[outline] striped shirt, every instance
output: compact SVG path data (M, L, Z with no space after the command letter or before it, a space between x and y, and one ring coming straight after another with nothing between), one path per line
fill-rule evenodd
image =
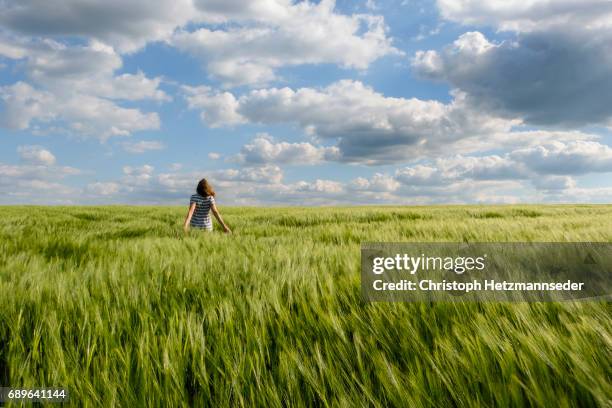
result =
M201 228L209 230L213 229L212 221L210 215L210 210L215 201L213 196L208 196L204 197L198 194L191 195L190 204L196 203L196 207L191 220L190 223L191 226L197 228Z

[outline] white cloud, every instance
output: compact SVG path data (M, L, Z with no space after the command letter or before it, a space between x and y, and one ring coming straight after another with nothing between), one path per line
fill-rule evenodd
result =
M159 88L161 82L161 78L148 78L140 71L135 74L124 74L113 77L112 80L96 82L88 80L86 85L82 86L85 90L99 96L119 100L135 101L142 100L165 101L170 101L172 98Z
M609 204L612 200L612 187L593 187L589 188L573 187L569 187L569 188L550 193L542 198L548 202L577 203L596 203Z
M78 45L68 46L62 43L47 39L38 40L14 39L0 36L0 43L21 49L22 54L14 58L9 54L4 55L14 59L22 59L24 72L30 81L43 87L57 95L72 93L76 95L80 93L118 100L144 100L167 101L171 98L158 88L162 78L147 78L140 70L135 74L127 73L115 76L114 72L122 68L122 59L113 48L93 40L86 45Z
M235 159L238 162L249 165L260 165L269 163L284 164L292 164L311 165L327 161L338 160L340 156L338 147L318 147L306 142L299 143L275 142L268 134L260 134L249 143L243 146L240 152Z
M26 50L22 47L18 45L13 44L2 41L0 41L0 55L10 59L19 59L24 58L27 54Z
M67 166L55 166L27 164L20 165L0 164L0 176L5 182L10 179L33 179L41 181L48 181L54 179L60 179L68 176L80 174L80 170Z
M219 153L213 152L209 152L207 156L210 160L216 160L220 159L221 155Z
M219 170L212 172L212 178L228 181L243 181L269 183L280 183L283 177L283 173L280 167L273 165L266 165L261 167L247 167L239 169L235 169Z
M366 14L343 15L335 11L335 0L326 0L319 2L280 0L221 1L215 0L160 0L152 4L146 0L124 1L114 0L84 3L78 0L63 0L51 3L39 0L0 1L0 26L15 35L61 39L73 37L105 43L122 53L136 52L150 42L166 41L202 59L209 73L229 85L261 83L273 79L277 68L288 65L330 63L352 68L362 69L381 56L401 53L391 45L383 17ZM23 54L21 49L0 43L0 52L19 59ZM202 28L203 22L214 28Z
M439 51L418 51L412 62L414 70L423 78L448 82L454 87L466 93L471 104L486 112L511 118L519 118L528 124L577 127L598 123L606 125L612 124L612 83L609 79L612 73L612 29L601 32L592 32L570 27L541 31L520 35L516 40L492 43L479 32L469 32L462 35L452 44Z
M496 155L475 157L458 155L453 157L440 158L428 165L421 165L409 166L396 170L395 179L403 185L416 187L429 186L443 186L471 180L487 180L491 181L504 180L520 180L529 177L522 163L512 161L506 157L501 157Z
M26 129L30 126L30 121L34 118L44 122L52 120L56 115L48 108L55 105L55 99L53 95L47 92L36 90L29 85L23 82L18 82L13 85L0 87L0 99L4 108L0 113L0 124L12 129Z
M492 155L487 156L456 156L451 158L437 159L435 162L437 168L441 173L443 179L459 180L463 179L482 180L513 180L526 178L528 173L524 167L524 163L514 161L506 156Z
M521 148L539 145L554 142L597 141L600 137L595 134L575 130L569 131L539 130L519 130L522 128L516 128L508 132L504 132L492 133L484 136L468 137L460 140L453 144L452 151L458 154L467 154L476 152L499 151L512 151Z
M443 183L443 179L438 168L430 165L415 165L396 170L395 177L396 180L404 184L417 186L424 185L439 184Z
M160 187L163 189L175 192L176 191L181 191L188 192L191 190L195 191L195 187L197 183L202 177L195 173L178 173L178 170L167 173L162 173L158 175L156 180Z
M19 146L17 151L21 159L27 163L37 165L44 165L49 166L55 164L56 160L55 156L49 151L45 149L41 146L33 145L28 146Z
M220 29L201 28L194 31L179 31L170 39L171 44L199 58L205 63L208 73L228 86L264 84L276 78L275 70L280 67L296 65L330 63L347 68L365 69L375 60L383 56L393 54L398 55L402 53L391 45L383 17L364 14L343 15L335 12L335 2L327 0L318 3L281 1L253 1L268 9L246 6L247 12L238 12L238 7L220 7L217 2L205 1L201 3L203 12L213 9L219 10L220 19L237 23Z
M552 142L533 146L513 151L508 155L513 159L523 163L532 170L540 174L576 175L599 172L612 172L612 148L599 142L589 141L575 141L573 142Z
M99 199L103 199L107 202L152 203L181 203L188 202L189 195L195 192L196 184L201 178L206 177L221 196L221 202L229 203L255 204L248 198L254 195L261 198L264 194L273 194L278 190L285 190L285 186L282 182L283 174L281 169L277 166L268 166L253 168L225 169L203 172L198 171L182 172L178 169L167 172L157 174L152 166L145 165L137 167L127 166L123 169L124 175L119 179L93 183L88 187L87 191Z
M124 176L118 180L100 181L90 184L86 190L91 198L108 202L148 203L186 203L189 195L194 191L198 180L204 176L210 181L217 192L217 199L220 204L247 205L315 205L408 203L463 202L511 202L511 195L503 195L504 191L522 186L511 181L489 180L452 180L445 184L412 186L406 184L396 176L378 173L369 178L358 178L348 183L329 179L300 180L293 182L283 182L283 171L277 166L251 167L203 172L196 171L188 172L175 171L157 174L152 167L147 165L138 167L127 166L124 170ZM556 190L549 194L559 194Z
M106 196L113 195L119 193L121 188L120 184L113 182L95 182L87 185L86 190L91 193L98 195Z
M59 182L67 177L81 174L80 170L72 167L56 165L55 155L40 146L19 146L17 151L24 164L12 164L0 163L0 202L5 203L27 202L36 203L69 203L76 198L78 189L65 185ZM41 195L41 191L46 192Z
M359 177L355 179L350 182L349 187L353 190L361 191L384 192L392 192L397 190L400 186L400 181L399 183L395 177L385 174L375 173L372 178L368 179L367 178Z
M157 113L145 113L136 108L124 108L118 101L152 100L162 102L170 99L160 88L161 78L148 79L143 73L114 75L115 71L121 67L122 61L112 48L95 42L85 46L68 46L50 40L36 41L13 40L14 46L24 49L23 65L28 82L20 81L14 84L0 87L0 124L13 129L31 129L34 123L40 127L54 130L61 129L68 133L105 139L112 136L126 136L136 131L160 128L160 121ZM0 42L10 41L0 36Z
M121 145L125 151L136 154L140 154L144 153L148 151L154 151L161 150L165 149L165 145L161 142L152 140L150 141L126 142L122 143Z
M292 187L298 192L328 193L335 194L343 192L344 186L338 181L317 179L311 182L302 181L295 183Z
M458 156L435 159L431 164L408 166L395 171L395 179L404 186L419 187L427 186L431 187L446 186L469 181L489 181L530 182L536 189L549 190L561 190L575 187L575 181L571 176L599 173L612 172L612 148L597 142L587 141L577 141L573 142L548 142L514 150L503 155L475 156Z
M515 122L496 118L471 108L460 93L456 93L453 101L447 104L436 101L387 97L358 81L342 80L322 89L302 88L295 90L288 88L274 88L253 90L237 98L225 91L222 104L210 96L210 89L206 88L200 95L194 87L187 97L190 108L202 110L201 117L209 125L213 127L243 123L260 123L264 124L295 123L301 126L305 131L322 138L335 140L343 160L375 163L405 161L427 155L437 154L453 143L467 137L485 136L508 131Z
M96 137L103 139L113 136L126 136L135 131L154 129L158 129L160 125L159 116L155 113L144 113L134 108L123 108L106 99L85 95L72 96L64 99L46 91L38 90L23 82L18 82L13 85L0 87L0 99L3 103L4 108L0 113L0 123L10 128L24 130L32 127L32 122L42 125L51 126L55 124L61 126L64 122L68 125L65 131L80 135Z
M563 190L567 190L575 188L577 182L572 177L568 176L545 176L541 177L536 177L531 180L535 187L540 190L545 190L554 194L558 191Z
M208 124L212 127L218 127L222 125L230 126L245 123L245 119L237 112L239 105L234 95L229 92L218 92L207 86L191 87L183 85L183 89L189 108L201 110L200 116L203 122Z
M504 153L480 156L450 155L418 164L398 168L392 173L375 173L368 177L357 177L347 182L331 179L316 178L312 180L285 181L283 171L278 165L268 164L262 166L200 171L181 172L179 168L159 174L149 165L124 167L124 175L120 179L94 183L87 191L112 202L184 203L195 188L198 180L205 177L213 184L221 203L239 205L316 205L377 204L486 203L509 203L525 201L577 202L600 201L611 196L607 190L597 191L578 187L578 180L573 177L591 173L610 172L611 149L594 141L556 142L546 141ZM558 164L565 161L570 164L565 173L561 172ZM582 199L576 194L584 194Z
M73 36L88 39L93 38L111 45L124 52L136 51L148 42L167 38L175 29L193 19L198 19L199 13L191 0L159 0L154 3L144 0L133 0L129 1L113 0L86 2L78 0L62 0L51 2L43 0L13 0L0 2L0 25L14 32L30 36L57 37Z
M480 25L514 33L514 37L501 42L492 42L479 32L466 32L454 42L441 50L418 51L413 60L413 66L417 74L424 78L443 81L466 93L472 104L482 110L507 117L520 119L529 124L573 128L596 124L612 126L612 83L609 79L612 71L612 2L597 0L558 0L502 1L438 0L438 7L443 18L471 26Z
M143 165L138 167L128 166L124 166L122 170L123 170L124 175L122 179L122 185L128 188L133 188L136 186L140 186L147 185L153 177L154 167L150 165Z
M552 26L580 26L589 29L598 29L612 26L612 5L609 1L595 0L528 0L481 1L469 0L437 0L437 4L443 18L467 25L482 25L493 26L503 30L523 32L548 29Z

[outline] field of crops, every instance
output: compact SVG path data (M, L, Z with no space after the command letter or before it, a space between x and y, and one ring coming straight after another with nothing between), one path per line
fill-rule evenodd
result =
M234 234L192 232L186 236L181 229L186 207L108 207L2 207L0 221L0 385L19 387L61 386L68 389L73 406L380 406L610 406L612 402L612 325L610 303L364 303L360 297L360 241L595 241L612 242L612 206L485 206L314 208L220 208Z

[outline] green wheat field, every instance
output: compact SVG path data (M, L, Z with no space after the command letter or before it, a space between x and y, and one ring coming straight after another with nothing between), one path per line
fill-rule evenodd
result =
M220 208L234 234L209 233L181 231L187 207L0 207L0 385L16 387L66 387L72 406L216 406L333 406L414 407L539 406L543 407L612 406L612 324L610 303L363 303L360 293L360 242L391 241L548 241L612 241L612 206L564 206L466 206L306 208Z

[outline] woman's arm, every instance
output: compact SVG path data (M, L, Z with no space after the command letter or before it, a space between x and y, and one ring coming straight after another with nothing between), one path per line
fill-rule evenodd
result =
M186 232L187 230L188 232L191 219L196 208L196 203L194 202L195 203L191 203L189 208L188 213L184 222L184 223L183 227Z
M227 225L224 222L217 208L215 203L213 202L211 206L211 210L213 214L217 220L223 227L225 233L231 233L231 231Z

